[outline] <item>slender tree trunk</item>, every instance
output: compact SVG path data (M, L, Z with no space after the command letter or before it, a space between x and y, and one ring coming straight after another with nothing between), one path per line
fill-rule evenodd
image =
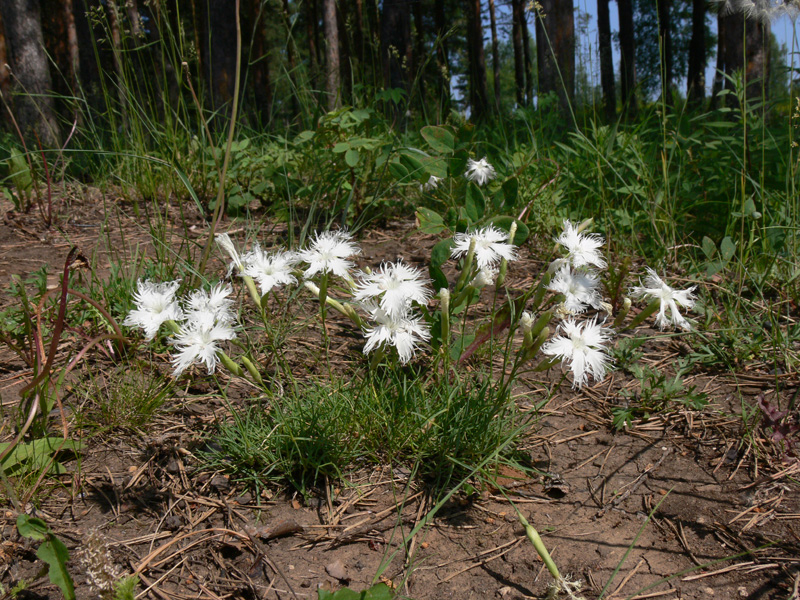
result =
M638 109L635 92L636 82L634 29L632 4L631 0L617 0L619 19L620 61L620 82L622 101L622 115L630 119L635 118Z
M266 36L267 16L263 13L265 9L259 1L252 1L244 4L249 8L249 20L253 25L252 37L251 62L252 83L256 105L255 109L259 117L261 126L267 125L270 121L272 116L273 93L270 72L269 57L267 49Z
M598 33L601 86L606 120L610 123L616 119L616 99L611 36L609 6L609 0L598 0L597 4L598 10Z
M336 4L335 0L323 0L323 24L325 36L325 65L326 81L325 90L327 97L327 109L331 112L341 105L340 61L339 48L339 35Z
M400 89L406 92L406 98L410 90L410 66L413 60L411 49L411 35L410 28L411 20L409 0L384 0L381 18L381 38L383 63L384 85L388 88ZM404 107L398 102L393 107L396 124L403 124L405 112Z
M424 72L425 58L425 35L423 13L423 7L420 1L412 2L414 21L414 50L413 48L414 67L413 72L408 75L410 80L416 78L418 89L419 104L424 111L426 104L426 87L425 83L426 79Z
M0 11L3 17L11 67L12 88L20 93L14 99L14 111L16 119L24 136L34 132L44 147L55 147L59 145L60 133L51 95L52 84L47 57L45 53L40 14L40 6L38 0L0 0ZM34 141L30 149L37 148Z
M727 13L723 10L718 17L718 69L729 77L740 71L743 76L747 100L762 99L762 85L769 73L769 56L768 52L769 24L748 16L740 12ZM716 107L716 96L723 88L735 91L728 77L718 75L719 81L715 78L714 89L715 96L712 100L712 107ZM733 93L726 96L726 104L731 107L739 105L737 97Z
M316 7L316 0L306 0L303 4L305 11L306 41L308 45L308 52L310 67L310 81L312 89L316 90L319 86L318 82L319 66L319 50L318 21Z
M282 14L286 31L286 46L288 70L288 75L292 88L291 95L292 119L296 118L300 116L301 110L298 98L298 87L295 74L296 64L295 54L296 50L291 24L289 0L283 0L283 9Z
M69 60L68 77L73 94L77 94L80 86L79 76L80 70L80 57L77 33L73 7L73 0L62 0L62 12L65 23Z
M662 94L666 94L666 101L669 106L671 103L673 76L673 62L672 39L670 23L670 0L657 0L657 8L659 32L660 54L661 63L660 67L662 82Z
M531 42L526 13L523 8L521 24L522 32L523 46L525 77L525 87L526 103L529 107L533 103L534 87L533 66L533 62L531 54Z
M537 61L540 96L554 91L558 96L560 108L566 113L574 98L574 64L575 56L574 23L574 6L572 0L540 0L541 9L536 14Z
M524 11L523 0L512 0L512 40L514 52L515 85L516 93L516 102L518 106L522 106L526 105L525 91L526 91L525 61L523 46L523 38L522 29L524 25Z
M2 12L0 12L0 92L7 102L10 100L9 95L11 81L8 63L9 62L6 38L5 33L5 27ZM4 107L0 107L3 116L0 120L5 121L8 115Z
M723 15L721 11L717 16L718 41L717 48L717 54L715 74L711 92L710 107L712 110L717 108L719 100L719 94L722 90L725 83L724 73L725 67L726 41L729 35L726 31L729 21L730 15Z
M497 31L495 4L494 0L489 0L490 23L492 39L492 62L494 86L495 107L499 115L501 98L500 83L500 73L499 50Z
M489 105L487 87L483 32L481 20L481 0L467 0L467 37L469 68L469 92L471 112L471 118L475 121L481 121L487 117Z
M705 49L705 21L706 11L705 0L692 0L692 29L689 48L687 84L687 100L690 108L698 108L702 103L705 96L705 70L706 66Z
M436 79L438 86L438 107L439 111L438 122L443 121L450 109L450 75L448 46L446 37L447 33L447 22L445 17L444 0L434 0L434 17L436 40L437 75Z

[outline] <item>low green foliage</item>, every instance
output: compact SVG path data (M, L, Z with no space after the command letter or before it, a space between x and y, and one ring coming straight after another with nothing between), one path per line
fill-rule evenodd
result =
M395 597L394 593L386 584L381 582L376 584L369 588L360 592L354 591L348 588L342 588L334 592L322 589L318 590L318 600L390 600Z
M40 519L24 514L18 516L16 524L19 534L23 537L42 542L39 546L36 554L38 558L47 564L49 578L51 582L59 587L66 600L75 600L74 584L66 565L69 560L69 552L61 540L52 532L47 524Z

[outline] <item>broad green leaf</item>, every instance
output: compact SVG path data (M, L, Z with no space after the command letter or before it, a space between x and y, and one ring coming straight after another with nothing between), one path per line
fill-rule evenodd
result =
M410 175L415 178L421 179L424 175L427 180L427 173L423 164L418 157L407 152L400 152L400 160L408 170Z
M358 151L350 147L345 154L345 161L347 165L351 168L353 168L357 165L359 161L360 155Z
M519 185L516 176L504 182L502 186L502 190L506 206L510 207L515 205L518 195L518 189Z
M723 261L728 262L733 256L735 252L735 244L730 236L726 236L720 243L720 250Z
M389 169L393 177L399 181L402 181L408 178L409 174L405 166L400 163L399 160L394 160L389 163Z
M517 230L514 239L512 243L519 246L527 240L530 234L530 228L524 223L517 220ZM509 233L511 225L515 220L512 216L499 216L491 219L491 223L495 226Z
M443 127L433 126L427 126L422 128L420 133L433 150L442 153L453 153L455 146L455 137L449 130Z
M332 150L335 153L343 153L348 151L351 147L349 142L339 142L335 144Z
M441 216L433 210L423 207L419 207L416 212L416 215L419 222L419 230L424 233L436 235L447 229Z
M50 530L46 523L41 519L24 514L20 514L17 519L16 525L19 533L23 537L39 541L45 539L50 532Z
M364 597L364 600L390 600L395 596L389 586L382 582L372 586L370 589L366 590Z
M302 143L307 141L311 139L316 135L314 131L307 130L299 133L295 138L295 143Z
M66 600L75 600L75 595L73 582L66 568L66 564L69 559L69 554L65 545L55 535L49 534L49 539L40 546L36 554L38 558L48 564L48 574L51 582L59 587Z
M348 588L343 588L338 590L334 593L326 590L320 589L318 591L318 600L363 600L364 596L364 592L360 593L354 591Z
M451 238L447 238L447 239L439 241L433 248L431 252L431 260L430 265L433 267L439 268L450 258L454 244L454 240Z
M450 349L451 358L454 362L458 361L464 351L471 346L475 339L475 333L471 333L458 337Z
M474 223L483 217L485 210L485 199L481 190L474 182L470 182L467 187L466 193L465 206L468 218Z
M712 259L716 252L716 246L712 240L708 236L704 236L701 243L701 247L707 259Z
M436 267L431 264L429 267L429 271L434 289L439 290L449 287L449 283L441 268L440 267Z
M447 164L444 159L437 157L423 161L426 170L429 174L443 179L443 178L447 177Z

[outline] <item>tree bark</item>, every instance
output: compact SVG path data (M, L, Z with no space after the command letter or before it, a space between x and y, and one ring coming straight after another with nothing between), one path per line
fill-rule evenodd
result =
M692 30L689 48L687 83L687 102L692 109L701 106L705 96L705 70L706 66L705 43L705 19L706 13L705 0L692 0Z
M265 30L268 18L263 12L268 9L264 8L260 1L250 1L249 6L249 21L253 24L251 56L252 82L256 104L255 111L260 120L260 125L266 125L271 121L272 111L273 93L270 72L269 57L266 40L267 34ZM287 46L291 41L287 40Z
M769 24L748 16L740 12L727 12L723 9L718 18L718 70L731 77L737 72L742 72L744 90L747 100L762 98L762 83L768 79L769 67L768 41L769 37ZM712 107L716 107L717 95L721 90L726 89L736 92L729 78L716 75L714 86L714 98L712 98ZM726 95L726 105L731 106L738 106L738 99L735 93Z
M616 118L616 99L610 22L609 0L598 0L597 4L598 10L598 38L601 84L605 115L607 121L611 124Z
M436 79L438 87L438 107L439 111L438 122L443 121L450 109L450 80L449 57L447 39L447 22L445 17L444 0L434 0L434 19L436 39L436 45L437 75Z
M492 62L494 86L495 108L499 114L501 97L500 80L499 46L497 32L495 4L493 0L489 0L490 23L492 40Z
M332 111L341 106L340 73L339 36L336 4L335 0L323 0L323 25L325 37L325 64L326 82L325 89L327 97L327 110Z
M525 10L523 7L521 24L522 28L523 49L526 87L525 93L526 97L526 103L529 107L533 102L534 89L533 68L533 63L531 55L531 40Z
M525 60L523 45L523 37L522 28L526 25L524 21L524 9L523 0L512 0L512 40L514 52L515 85L516 93L516 102L518 106L522 106L526 105L526 83Z
M467 0L467 36L469 71L469 94L472 119L477 122L484 120L488 113L489 103L488 98L483 33L481 18L481 0Z
M673 58L672 39L670 23L670 0L657 0L657 8L659 32L660 54L661 63L660 67L662 86L662 95L666 95L666 100L667 104L671 104L672 87L673 79Z
M404 91L407 99L410 89L410 66L413 60L411 48L411 34L410 30L411 18L411 9L409 0L384 0L381 18L381 37L384 84L386 88L400 89ZM399 103L395 103L393 107L396 123L400 123L404 117L405 111Z
M557 94L561 110L566 113L574 98L575 68L574 9L573 0L540 0L541 9L536 13L537 64L539 77L539 96L553 92Z
M41 24L39 0L0 0L0 10L2 14L8 46L8 52L12 69L12 86L18 94L13 99L15 116L24 136L34 132L44 147L55 147L59 145L60 133L51 95L52 83L44 43Z
M637 102L635 92L636 81L634 27L633 22L633 12L631 0L617 0L619 21L620 57L620 82L622 101L622 115L632 120L637 115Z

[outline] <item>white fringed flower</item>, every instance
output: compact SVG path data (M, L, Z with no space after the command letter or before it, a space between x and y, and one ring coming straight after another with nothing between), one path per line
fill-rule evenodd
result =
M599 234L588 234L579 232L577 227L568 220L564 222L564 229L560 236L555 241L567 250L569 260L574 268L591 265L601 269L605 268L607 264L599 251L604 243L604 239Z
M599 280L596 274L588 271L572 271L568 264L558 270L548 286L548 289L557 293L563 294L565 299L563 303L565 311L573 314L585 312L587 305L597 309L601 308L602 298L598 290Z
M234 329L228 324L220 322L213 324L201 321L190 321L184 326L179 334L171 342L179 352L171 358L174 369L173 374L177 378L190 366L197 363L204 363L209 373L214 373L218 361L217 352L219 351L218 342L234 339L235 335Z
M477 161L468 158L467 169L464 176L469 180L474 181L477 185L482 186L489 181L496 177L496 173L494 167L488 162L486 158L483 158Z
M458 258L467 254L473 239L475 240L475 258L478 269L497 266L504 257L508 261L516 260L516 249L514 245L508 242L508 233L494 227L490 225L482 229L467 233L457 233L454 237L455 245L451 254L451 258Z
M474 279L469 284L476 289L481 289L484 287L494 285L498 274L498 270L491 267L480 268Z
M443 181L443 178L438 177L431 174L427 182L420 184L421 191L430 191L434 189L438 188L439 184Z
M244 269L244 264L230 237L226 232L222 234L216 234L215 239L216 243L228 254L232 261L229 265L227 276L230 276L234 269L238 269L240 275Z
M610 341L612 334L610 330L602 327L594 319L579 324L573 319L568 319L561 324L559 329L564 333L556 335L553 339L542 346L542 352L569 362L573 375L573 388L578 388L587 382L588 373L597 381L604 378L611 359L605 352L604 344Z
M642 286L635 286L631 291L631 295L638 298L650 297L660 299L660 307L655 322L658 327L663 330L670 324L684 330L689 330L691 327L689 323L679 312L678 305L689 310L694 306L695 300L694 291L697 286L693 286L686 290L675 290L662 281L654 270L647 266L646 270L648 274ZM666 312L669 307L670 315L668 318Z
M534 323L534 319L532 314L528 311L524 311L520 316L519 325L523 332L524 333L530 332L532 330Z
M169 320L178 321L183 318L183 313L175 297L175 293L180 283L179 281L160 283L138 280L137 285L137 291L134 295L135 309L130 312L123 323L126 326L139 328L143 330L148 341L154 338L162 324Z
M257 243L252 251L246 254L243 258L244 266L244 274L251 277L258 283L262 296L268 293L275 287L293 284L297 282L292 270L299 260L298 254L291 252L264 252Z
M432 292L428 286L429 281L423 277L421 271L399 261L395 263L385 263L375 272L362 274L354 297L356 301L374 300L379 303L381 309L392 317L398 317L404 314L409 307L411 302L416 302L421 305L426 305L431 297Z
M346 280L350 279L349 270L353 267L353 263L347 259L360 253L360 249L352 240L352 235L344 230L322 232L316 235L309 248L298 252L299 260L309 265L304 274L304 278L309 278L318 273L326 273L330 272Z
M232 311L233 301L229 296L234 292L231 284L224 284L220 283L212 287L210 291L199 289L192 292L185 301L184 308L184 315L190 326L194 323L208 327L218 324L231 324L236 320Z
M430 340L430 332L426 323L419 317L411 316L407 313L393 317L381 308L368 302L363 304L364 308L368 311L375 324L365 330L366 342L363 353L368 354L374 349L381 346L394 346L397 350L400 361L403 365L413 358L416 349L419 344Z

